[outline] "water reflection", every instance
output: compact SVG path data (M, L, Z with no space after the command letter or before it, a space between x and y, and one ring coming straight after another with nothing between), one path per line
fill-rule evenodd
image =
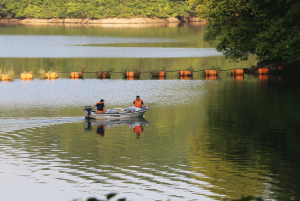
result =
M179 79L184 80L190 80L194 77L190 76L179 76Z
M144 119L144 117L136 117L138 118L127 119L107 120L100 120L90 119L86 119L84 125L85 129L85 132L89 132L95 130L98 136L104 137L106 128L108 127L112 127L124 125L129 125L129 128L133 130L137 137L138 138L141 136L146 126L149 126L149 122ZM94 129L92 128L95 127Z
M219 79L219 76L217 75L208 75L210 76L205 76L205 79L208 80L215 80Z
M232 75L232 80L239 81L245 80L244 79L244 75Z

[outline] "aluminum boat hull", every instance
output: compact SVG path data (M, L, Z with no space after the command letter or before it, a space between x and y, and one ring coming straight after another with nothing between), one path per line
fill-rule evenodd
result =
M143 114L148 110L142 110L134 112L115 113L98 113L95 111L91 111L90 113L92 114L88 115L88 112L85 110L84 109L85 118L88 119L104 120L115 119L128 119L132 118L143 117Z

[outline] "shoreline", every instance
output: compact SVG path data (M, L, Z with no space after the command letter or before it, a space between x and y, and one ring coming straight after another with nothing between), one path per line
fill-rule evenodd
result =
M155 19L149 18L105 18L101 19L79 18L56 18L48 19L30 18L20 19L14 18L4 19L0 19L0 24L53 24L51 23L58 24L84 24L88 25L101 24L142 24L159 23L164 24L173 23L180 24L178 23L199 22L207 22L197 17L185 17L180 20L179 18L173 17L169 17L167 18L153 18Z

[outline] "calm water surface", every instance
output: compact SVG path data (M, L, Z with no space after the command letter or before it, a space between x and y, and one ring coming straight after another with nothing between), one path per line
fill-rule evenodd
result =
M124 80L121 74L113 73L113 79L100 80L95 78L95 74L86 74L87 79L71 80L64 73L58 80L39 80L23 81L16 79L11 82L0 82L0 169L0 195L3 200L84 200L91 196L101 198L111 192L119 192L118 196L134 200L229 200L251 195L261 197L267 200L299 200L300 179L299 118L300 86L296 78L278 77L258 77L248 76L232 78L224 70L217 78L204 79L198 71L192 79L178 79L175 72L167 74L167 78L163 80L151 79L150 73L143 73L140 80ZM3 69L13 68L17 72L27 68L36 71L42 66L46 69L56 68L66 72L84 65L89 72L94 72L102 68L115 67L118 72L132 65L145 71L157 68L165 67L170 70L185 68L191 63L198 70L214 66L224 69L235 67L249 67L255 60L243 63L233 64L225 61L223 57L184 58L79 58L74 54L67 58L26 58L25 52L22 58L6 57L0 59ZM62 35L67 38L61 43L67 43L69 35L76 33L87 38L96 35L110 35L117 38L115 47L122 47L121 43L126 43L127 38L153 38L151 44L156 46L176 40L176 48L190 46L180 41L189 40L202 32L202 27L161 27L137 29L123 28L122 36L119 28L92 27L88 28L8 26L0 28L2 34L6 37L29 37L45 35L53 36ZM106 108L128 107L138 93L150 109L146 112L143 119L124 122L87 122L83 116L83 106L95 104L101 98L105 98ZM193 48L212 48L199 41L196 45L191 41ZM139 125L144 129L138 136L134 129ZM146 46L144 39L140 39L139 46ZM100 133L98 128L103 128L104 132ZM137 46L127 42L127 46Z

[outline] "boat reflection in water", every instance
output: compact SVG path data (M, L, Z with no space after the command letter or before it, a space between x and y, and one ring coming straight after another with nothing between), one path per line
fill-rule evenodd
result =
M105 133L105 129L108 127L111 127L125 125L129 125L129 128L131 128L137 136L138 139L142 134L146 126L149 126L149 122L147 121L142 117L135 117L137 118L121 119L102 120L90 119L86 119L84 125L85 128L85 132L89 132L93 130L95 130L98 136L104 137Z

